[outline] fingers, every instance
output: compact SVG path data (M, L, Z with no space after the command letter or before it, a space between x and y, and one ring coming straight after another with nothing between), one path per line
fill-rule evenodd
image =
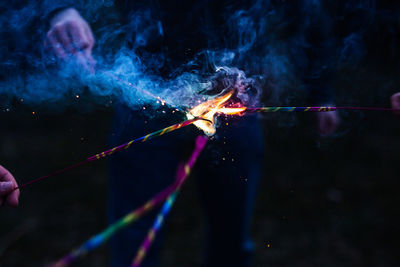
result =
M2 166L0 164L0 182L12 182L16 180L14 178L9 171Z
M68 54L72 54L72 53L76 52L76 50L68 33L67 29L68 28L63 25L55 25L53 29L54 32L56 33L57 39L64 49Z
M47 35L46 41L45 42L45 46L46 50L53 52L58 58L65 59L67 55L62 45L59 41L57 37L56 33L54 30L50 30Z
M19 189L14 190L14 188L18 187L18 185L15 179L9 171L4 168L4 167L0 166L0 197L1 201L0 206L4 203L4 201L9 205L14 207L18 206L18 205L19 193L20 195Z
M45 45L48 51L51 51L57 57L64 60L76 60L79 65L86 66L82 62L82 54L88 59L85 60L89 65L95 62L92 57L92 51L95 41L93 34L88 24L79 14L76 10L68 9L55 16L51 24L51 28L47 34ZM79 53L83 52L83 54Z
M0 197L6 196L7 195L11 192L14 187L14 185L11 181L9 182L0 182Z
M52 27L48 33L45 43L46 48L53 51L57 57L64 59L68 55L73 55L79 51L83 51L87 50L91 53L94 43L93 35L87 36L86 32L83 26L76 23L72 21L73 22L69 22L61 24L57 24Z
M92 46L91 41L90 43L89 38L87 35L85 31L85 24L79 24L76 22L72 21L68 23L67 22L68 31L69 35L71 38L73 45L76 49L80 51L87 50L91 50Z
M400 108L400 92L398 93L396 93L392 95L391 99L391 103L393 108Z
M19 189L17 189L13 191L6 197L6 202L9 206L13 207L17 207L19 203L19 197L20 193Z
M319 113L318 116L318 125L319 131L322 136L328 136L334 133L336 130L339 123L339 118L336 112L331 112L327 113Z
M53 52L57 57L65 61L71 61L76 63L88 72L93 73L95 72L94 68L96 63L92 56L92 50L94 43L94 38L89 26L86 22L82 21L79 23L76 21L68 21L66 22L54 24L51 30L49 32L45 44L49 50Z
M400 92L398 93L396 93L391 96L391 104L393 109L400 109ZM394 111L394 113L398 116L400 116L400 111Z

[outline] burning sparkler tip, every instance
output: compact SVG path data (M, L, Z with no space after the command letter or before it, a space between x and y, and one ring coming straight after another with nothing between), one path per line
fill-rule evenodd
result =
M215 98L201 103L193 108L187 113L187 118L192 119L198 117L204 120L193 122L198 128L204 131L204 133L210 136L214 135L216 131L215 124L215 115L219 114L232 115L239 115L245 111L247 107L229 107L225 106L227 102L233 95L234 91L233 90L226 93L221 96Z

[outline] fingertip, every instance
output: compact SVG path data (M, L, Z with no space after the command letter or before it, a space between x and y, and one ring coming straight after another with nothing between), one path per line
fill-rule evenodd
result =
M9 193L14 187L14 183L11 181L8 181L4 182L0 182L0 195L5 195Z
M8 196L6 202L7 200L7 204L12 207L17 207L19 203L19 192L17 192L17 190L15 191Z
M20 190L18 189L16 189L12 192L16 195L17 199L18 199L20 195ZM19 186L17 185L15 188L16 188Z
M8 197L10 200L10 206L15 207L17 207L19 204L20 189L18 189L18 184L16 180L14 178L13 185L13 190Z
M396 93L391 96L391 101L392 107L396 109L400 108L400 93Z

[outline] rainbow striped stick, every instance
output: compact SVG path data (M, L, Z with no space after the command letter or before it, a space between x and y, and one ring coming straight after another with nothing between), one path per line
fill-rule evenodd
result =
M35 183L53 176L63 173L80 166L93 161L103 158L112 154L128 148L134 143L139 142L144 142L150 139L178 129L184 127L193 123L198 120L208 120L200 117L195 118L181 123L173 125L139 138L133 140L129 142L97 154L86 159L86 160L58 171L45 176L43 176L28 182L18 187L14 188L14 190L23 188L30 184ZM373 107L344 107L322 106L313 107L268 107L248 108L243 111L243 113L251 113L274 112L329 112L339 110L349 110L372 111L396 111L400 112L400 109L387 108Z
M368 107L343 107L323 106L319 106L315 107L264 107L252 108L248 108L243 112L247 113L266 112L322 112L329 112L339 110L354 110L375 111L399 111L399 109L386 108Z
M127 227L131 224L136 221L148 212L160 204L171 195L179 185L178 180L174 184L168 187L159 193L154 197L148 201L143 205L131 212L126 215L111 225L101 232L95 235L80 246L69 253L60 259L55 263L50 266L55 267L62 267L67 266L71 264L76 261L79 257L83 256L90 252L94 250L106 242L115 234L119 231Z
M92 162L113 154L120 151L127 149L134 143L140 142L144 142L151 139L173 131L189 125L199 120L205 120L205 119L198 117L193 119L184 121L184 122L176 124L154 132L133 140L129 142L113 148L97 154L88 158L87 161Z
M29 185L51 177L66 172L83 165L106 157L115 153L129 148L133 143L144 142L151 139L176 130L187 126L199 120L207 120L203 118L197 117L191 120L187 120L181 123L175 124L160 130L151 133L133 140L129 142L97 154L89 157L83 161L65 168L47 175L34 179L23 184L13 189L15 190L23 188Z
M189 168L185 166L185 172L189 172L185 175L179 175L174 183L159 193L154 197L148 201L143 205L131 212L126 215L114 223L101 232L95 235L80 246L72 251L68 254L63 257L51 266L54 267L64 267L69 265L76 261L79 258L94 250L106 242L115 234L119 231L127 227L139 219L148 212L160 204L176 192L188 175L191 167L201 151L195 151L197 154L193 153L191 159L195 159L188 162Z
M179 191L178 189L172 193L167 199L164 204L160 213L158 214L156 219L153 225L149 231L148 231L147 235L141 245L131 265L131 267L139 267L142 262L153 241L154 240L157 233L160 229L161 228L165 218L168 214L174 202Z
M199 155L203 149L206 144L208 139L203 136L198 136L196 140L196 146L194 151L188 162L180 167L178 171L176 179L181 183L175 190L168 198L165 202L153 225L142 243L130 267L136 267L140 266L156 235L159 230L162 226L164 219L168 214L175 200L181 186L183 182L187 177L190 173Z

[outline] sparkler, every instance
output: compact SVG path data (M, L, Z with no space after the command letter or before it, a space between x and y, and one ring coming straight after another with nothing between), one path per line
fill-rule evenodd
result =
M160 213L158 214L156 219L152 227L148 232L147 235L141 245L131 265L131 267L137 267L141 264L155 237L159 230L162 226L164 219L169 212L175 200L178 193L178 190L176 190L168 197L164 204Z
M246 113L282 112L330 112L338 110L350 110L373 111L400 111L400 109L369 107L341 107L327 106L293 107L259 107L255 108L239 107L230 107L224 104L233 96L233 90L225 94L204 102L198 105L186 113L188 120L181 123L172 125L163 129L133 140L129 142L97 154L86 159L86 160L56 172L36 179L28 182L14 189L15 190L24 187L28 185L48 178L68 171L85 164L106 157L115 153L129 148L133 143L144 142L153 138L189 125L193 124L203 131L208 135L213 135L216 131L214 118L216 114L235 115L242 115Z
M234 91L233 90L218 97L204 102L191 109L187 114L188 119L191 119L195 117L201 117L208 120L198 121L193 124L202 130L207 134L212 136L216 131L214 118L216 114L233 115L243 115L249 113L257 113L280 112L332 112L338 110L350 110L373 111L400 111L399 109L372 107L345 107L323 106L295 107L262 107L250 108L243 106L238 106L238 104L229 104L228 101L233 95Z
M251 108L228 104L228 100L233 96L233 90L223 95L204 102L195 107L186 113L188 120L162 129L133 140L129 142L89 157L84 161L50 174L28 182L14 189L22 188L28 185L42 180L68 171L88 163L101 159L118 152L129 148L132 144L140 142L145 142L151 139L192 124L195 125L209 135L213 135L216 131L215 126L215 118L217 114L234 115L243 115L249 113L274 112L329 112L339 110L389 111L400 111L399 109L367 107L334 107L330 106L304 107L263 107ZM183 182L189 174L197 158L207 142L207 138L203 137L198 137L195 150L190 159L180 170L177 176L175 183L162 191L143 205L125 216L98 234L88 240L76 249L72 251L53 265L55 267L66 266L77 260L80 257L95 249L106 242L113 235L136 221L149 211L165 201L161 211L138 251L132 263L131 267L137 267L141 264L155 237L162 225L164 218L166 217L175 201L176 197ZM164 103L158 97L151 95Z
M111 225L101 232L95 235L80 246L69 253L56 262L52 267L58 267L67 266L73 263L80 257L94 250L106 242L115 234L119 231L127 227L139 219L149 211L157 206L169 196L174 191L178 184L175 184L165 189L140 207L129 213Z
M153 138L164 135L165 134L187 126L200 120L205 120L204 118L198 117L193 119L187 120L181 123L175 124L160 130L151 133L141 137L133 140L129 142L113 148L97 154L93 156L92 156L87 159L89 162L98 160L99 159L113 154L122 150L128 149L133 143L141 142L145 142Z
M168 187L159 193L140 207L129 213L111 225L101 232L95 235L91 238L52 265L52 267L64 267L69 265L76 261L79 258L94 250L106 242L115 234L119 231L127 227L139 219L148 212L166 200L166 201L162 209L163 213L163 216L169 212L165 209L170 209L179 189L187 177L190 173L190 171L199 155L203 149L207 141L207 138L199 136L196 141L196 147L190 159L183 169L184 171L178 172L176 179L173 185ZM142 259L150 245L149 243L146 251L141 253ZM154 238L156 232L151 232L153 233L151 238ZM160 223L159 225L156 231L157 231L161 225ZM162 218L157 221L162 221Z
M214 120L216 113L222 113L226 115L232 115L239 114L246 110L246 107L232 108L223 106L231 97L233 95L233 91L231 91L219 97L204 102L191 109L187 114L188 119L192 119L196 117L201 117L205 119L204 122L198 121L193 124L204 131L207 135L211 135L215 134L216 130Z
M399 111L399 109L386 108L368 107L344 107L324 106L319 106L315 107L267 107L249 108L245 108L244 112L248 113L267 112L322 112L329 112L339 110L350 110L371 111ZM220 110L223 112L224 110L225 109Z
M165 202L153 225L149 231L146 237L142 243L132 263L131 267L138 267L142 262L154 239L159 230L162 226L164 219L168 214L175 200L181 186L183 182L187 177L190 173L198 157L205 146L207 142L207 138L203 136L198 136L196 140L196 146L188 162L180 167L178 170L176 180L181 181L179 186L175 190L168 198Z
M194 123L200 120L207 120L200 117L195 117L197 118L187 120L181 123L178 123L162 129L148 134L146 135L130 141L130 142L126 143L105 151L92 156L83 161L68 167L45 176L40 177L36 179L30 181L15 188L14 190L23 188L29 185L40 181L57 175L66 172L83 165L100 159L129 148L132 144L140 142L145 142L151 139L179 129L185 127Z

